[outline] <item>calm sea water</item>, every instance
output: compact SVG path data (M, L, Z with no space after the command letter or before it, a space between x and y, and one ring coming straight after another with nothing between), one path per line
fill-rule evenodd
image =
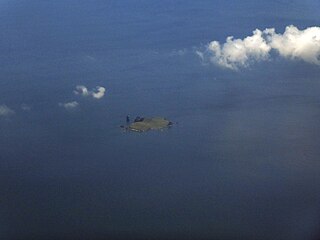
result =
M156 1L140 0L79 1L1 0L0 5L0 104L5 104L17 112L13 116L0 119L0 238L6 240L29 239L284 239L310 240L320 238L320 67L296 61L288 62L278 58L238 72L226 71L210 65L203 65L194 53L213 39L223 41L228 35L243 38L257 28L275 27L281 33L287 25L292 24L300 28L320 25L320 3L316 0L227 1L213 0ZM164 116L178 124L165 131L139 134L122 132L119 126L125 123L126 114L145 116ZM105 97L99 100L81 98L73 94L74 87L81 84L88 87L103 86L107 89ZM81 106L76 110L69 112L58 106L58 102L67 102L77 100ZM32 107L29 111L21 111L21 103Z

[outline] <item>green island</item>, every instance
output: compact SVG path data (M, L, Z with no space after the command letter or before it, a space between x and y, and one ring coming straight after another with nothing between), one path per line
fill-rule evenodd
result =
M164 129L170 127L173 123L170 121L162 117L153 117L151 118L140 118L132 123L128 125L126 129L131 131L138 132L145 132L151 130L159 130Z

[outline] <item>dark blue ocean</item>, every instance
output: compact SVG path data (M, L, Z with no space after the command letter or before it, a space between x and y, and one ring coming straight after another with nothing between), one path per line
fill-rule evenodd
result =
M16 113L0 117L0 240L54 240L137 239L284 240L318 240L320 236L320 67L300 61L289 61L276 56L272 61L259 62L238 72L203 63L195 53L213 40L224 42L227 36L242 38L251 34L254 29L272 27L282 33L286 26L293 24L301 29L320 25L320 2L316 0L241 0L104 0L55 0L0 0L0 105L5 105ZM162 131L152 131L141 134L123 131L120 127L128 116L163 116L176 123L172 128ZM84 85L91 89L97 86L106 87L106 93L102 99L85 98L73 93L76 85ZM77 100L79 107L70 112L58 104Z

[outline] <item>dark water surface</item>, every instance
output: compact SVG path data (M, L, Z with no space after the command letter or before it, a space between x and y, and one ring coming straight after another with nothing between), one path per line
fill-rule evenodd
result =
M256 28L274 27L281 33L287 25L293 24L300 28L320 25L320 4L318 0L226 1L173 1L133 0L101 1L79 1L1 0L0 5L0 102L15 110L15 116L0 118L0 238L5 240L28 239L281 239L317 240L320 235L320 67L296 61L288 62L278 58L238 72L233 72L202 64L193 51L212 40L224 41L227 36L244 37ZM163 116L179 123L167 131L138 134L122 132L118 126L124 123L126 115ZM74 87L80 83L91 88L100 85L107 89L106 96L99 100L82 98L73 94ZM74 101L81 103L79 109L69 112L58 106L59 102ZM21 111L21 103L31 107L31 111Z

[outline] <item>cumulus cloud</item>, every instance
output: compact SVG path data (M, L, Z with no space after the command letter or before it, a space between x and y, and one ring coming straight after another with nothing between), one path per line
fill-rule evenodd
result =
M80 95L85 97L89 97L90 96L96 99L101 99L105 94L106 89L104 87L98 86L95 88L91 90L88 90L88 88L82 85L78 85L77 87L76 85L76 90L74 90L74 92L76 95Z
M15 112L11 109L5 105L0 105L0 117L3 117L13 115Z
M93 91L92 92L92 97L98 99L102 98L104 96L106 89L103 87L99 87L99 86Z
M234 36L227 37L226 42L221 44L217 41L213 41L209 43L205 52L195 52L199 57L203 59L206 57L213 63L219 66L235 70L239 69L241 67L246 67L254 62L266 60L270 57L270 51L274 50L282 57L289 59L299 59L311 63L320 65L320 27L312 27L301 30L292 25L286 27L284 34L276 33L275 28L268 28L263 31L256 29L251 36L248 36L243 39L234 39Z
M288 26L283 34L277 34L274 29L267 29L265 30L269 44L272 48L277 50L281 56L292 59L300 59L310 63L320 65L320 27L311 27L300 31L297 27L293 26Z
M61 103L59 103L59 106L63 107L68 110L74 109L78 107L79 105L79 103L75 101L71 101L73 102Z

